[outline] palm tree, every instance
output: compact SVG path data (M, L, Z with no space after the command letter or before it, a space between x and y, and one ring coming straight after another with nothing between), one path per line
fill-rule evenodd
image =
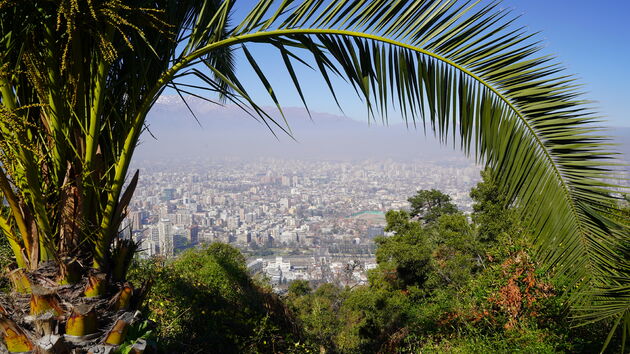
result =
M408 122L426 124L444 141L458 138L461 149L494 168L504 191L520 207L534 232L539 256L567 287L574 288L575 304L595 310L593 320L624 318L624 331L628 331L628 292L601 293L627 286L628 266L621 247L629 229L615 218L614 185L604 182L614 174L604 165L612 163L608 140L592 127L595 115L579 93L574 80L553 58L536 56L539 46L522 28L513 28L511 16L494 2L486 6L453 0L335 0L259 0L236 26L232 24L234 0L31 0L0 1L0 94L1 192L9 208L0 216L0 226L14 253L15 264L10 273L15 294L3 297L0 319L5 344L11 352L29 351L37 347L53 352L63 347L84 350L94 345L119 345L143 295L124 279L136 246L133 242L117 235L139 176L137 171L130 177L129 165L150 108L167 86L181 94L197 95L200 89L238 106L276 131L289 129L259 107L236 75L234 53L241 52L282 114L281 105L249 45L259 42L277 50L299 96L306 102L294 64L308 64L322 76L336 100L332 76L342 76L366 102L371 119L378 115L386 121L392 107ZM203 85L191 85L184 77L200 79Z

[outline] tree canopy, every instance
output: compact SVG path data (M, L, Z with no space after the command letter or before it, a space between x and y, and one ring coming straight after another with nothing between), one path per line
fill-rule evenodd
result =
M389 211L386 216L388 236L377 238L377 267L369 272L369 284L344 289L328 284L308 293L288 295L285 300L305 332L306 341L335 352L511 352L515 350L526 352L587 352L600 351L614 325L614 319L576 327L565 304L568 290L552 273L545 271L532 248L531 237L524 221L514 217L516 209L505 205L490 169L482 173L482 180L471 192L473 203L472 221L461 213L443 214L432 225L413 218L405 211ZM493 218L511 221L486 227L483 223ZM622 337L616 337L609 349L618 350L622 348Z
M420 190L413 196L408 199L411 205L410 216L418 218L426 223L434 223L441 215L457 213L458 209L451 201L451 197L434 188L430 190Z

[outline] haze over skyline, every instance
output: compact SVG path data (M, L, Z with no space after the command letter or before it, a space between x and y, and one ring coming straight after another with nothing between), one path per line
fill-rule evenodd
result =
M138 158L156 153L177 156L197 152L211 153L217 156L262 156L266 154L304 158L328 157L345 158L385 157L408 158L421 158L435 156L445 153L462 156L458 148L454 152L452 146L442 148L431 136L425 137L421 125L418 130L404 128L395 109L390 110L390 127L385 128L379 120L369 127L365 106L356 96L351 87L339 79L332 79L344 112L341 112L330 95L324 81L313 71L298 63L294 67L305 84L302 88L313 117L312 123L302 107L302 103L282 65L277 64L282 61L275 50L261 45L247 46L258 59L287 114L296 142L276 128L279 138L275 138L266 127L232 106L221 107L199 102L193 104L193 110L198 114L202 127L197 124L179 98L172 90L167 90L149 116L148 122L159 140L155 141L147 134L143 135L143 144L138 153ZM528 1L504 0L499 7L511 9L513 16L521 16L515 21L514 28L525 26L527 33L542 32L533 38L543 41L541 55L553 55L568 68L567 73L576 75L579 83L583 84L584 98L592 100L603 121L596 125L607 127L617 143L625 144L613 150L624 152L627 160L630 155L630 117L625 105L630 93L627 85L630 69L624 62L630 54L630 45L625 37L630 33L630 22L625 21L625 15L630 8L630 2L612 0L597 2L582 0L575 1L563 0L554 1L532 0ZM273 103L238 49L236 55L237 73L251 95L271 114L281 120ZM236 20L250 7L246 1L236 1ZM480 5L490 2L483 0Z
M408 127L401 123L384 126L380 122L369 125L366 121L358 121L338 115L312 111L312 121L303 107L286 107L285 112L295 140L291 139L286 133L275 127L276 138L263 123L258 122L234 105L218 106L196 98L187 97L187 101L200 122L196 122L179 96L165 95L158 100L148 117L147 123L152 134L143 133L135 159L179 159L183 157L246 158L272 157L306 159L332 159L339 160L362 159L431 160L438 158L461 158L465 156L457 143L453 149L452 131L446 146L441 145L428 126L426 137L420 121L415 129L412 125ZM611 129L610 134L616 136L615 142L622 144L614 150L624 152L626 161L630 160L630 128ZM265 107L272 113L273 108ZM281 122L281 117L274 115Z

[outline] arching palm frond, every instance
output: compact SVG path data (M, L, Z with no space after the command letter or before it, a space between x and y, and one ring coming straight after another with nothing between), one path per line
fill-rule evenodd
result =
M346 79L367 103L369 115L388 117L388 107L396 107L406 121L428 125L444 141L459 141L461 149L494 168L504 191L512 201L522 207L523 215L533 231L538 253L544 263L568 288L595 289L616 279L628 279L628 260L624 258L620 241L628 237L628 227L614 221L615 191L620 187L608 181L616 179L611 166L615 164L609 141L594 124L599 120L588 102L583 99L575 79L554 58L536 55L541 46L521 28L514 28L508 11L500 9L497 2L482 7L475 3L451 1L304 1L300 3L268 0L259 2L240 24L228 30L222 40L196 40L164 75L165 82L170 80L208 53L227 48L240 49L280 110L281 104L255 57L248 48L249 43L267 43L277 48L296 89L303 99L301 87L305 85L295 73L292 65L308 53L336 98L330 75L337 75ZM222 76L220 69L205 61L206 67L214 76L213 80L195 71L212 87L230 87L233 91L221 90L225 95L244 99L264 121L268 117L247 93L237 77ZM628 300L603 317L628 316ZM224 10L215 16L216 23L226 23L229 7L225 1ZM584 292L575 290L573 299L584 305Z

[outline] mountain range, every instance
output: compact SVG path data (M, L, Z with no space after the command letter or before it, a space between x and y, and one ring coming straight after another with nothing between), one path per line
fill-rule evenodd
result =
M198 119L193 116L179 96L163 95L156 103L147 118L148 132L144 131L135 157L144 160L189 157L219 157L242 158L277 157L307 159L327 159L340 160L363 159L434 160L446 157L463 156L457 144L453 146L452 131L448 145L441 145L428 126L426 135L421 121L414 127L412 122L408 126L401 122L391 122L385 125L382 121L368 123L368 118L360 121L340 115L317 112L316 107L312 107L310 116L304 108L288 107L283 109L292 137L270 122L271 128L253 118L235 105L218 105L196 98L187 97L186 101ZM630 128L611 128L609 133L619 145L613 149L625 155L625 161L630 161ZM283 127L287 126L275 108L264 107L267 112L275 112L272 117Z

